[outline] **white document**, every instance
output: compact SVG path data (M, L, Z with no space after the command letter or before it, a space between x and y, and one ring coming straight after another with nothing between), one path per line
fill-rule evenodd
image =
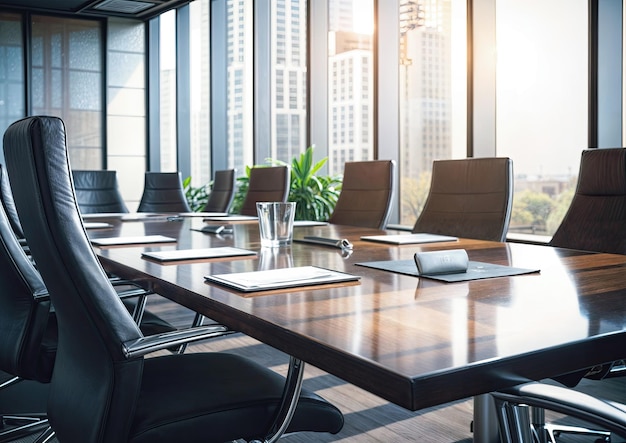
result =
M457 237L443 235L424 233L414 233L412 234L388 235L362 236L360 240L379 242L399 245L408 244L414 244L440 242L457 241Z
M83 225L86 229L106 229L111 228L114 226L112 224L104 222L84 222Z
M293 226L296 227L318 226L323 226L328 225L328 222L317 221L309 220L296 220L293 222Z
M213 248L191 249L167 251L144 252L141 256L160 261L171 261L190 260L201 259L222 258L240 256L245 256L256 255L255 251L231 247L217 247Z
M122 237L112 237L93 239L90 240L93 245L100 246L132 245L136 245L158 243L170 243L178 241L174 238L158 235L150 235L148 236Z
M227 217L229 213L223 212L185 212L181 213L175 214L181 217L190 217L194 218L201 217L207 218L208 217Z
M204 277L206 280L228 286L244 292L248 292L323 284L358 280L361 277L353 275L312 266L305 266L301 267L288 268L228 274L213 275Z
M258 220L258 217L254 216L241 215L233 214L234 215L220 216L212 216L203 218L206 221L217 221L224 222L229 223L227 222L248 221L254 221Z
M105 218L114 219L119 219L123 221L140 221L148 219L162 218L166 218L169 214L161 213L89 213L85 214L81 214L83 220L101 219Z

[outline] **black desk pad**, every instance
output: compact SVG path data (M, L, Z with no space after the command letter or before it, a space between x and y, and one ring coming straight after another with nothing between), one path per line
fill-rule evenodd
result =
M513 267L473 261L469 261L468 270L462 273L431 275L419 275L416 265L414 260L395 260L391 261L378 261L355 263L357 265L407 275L432 279L447 282L458 282L498 277L520 275L541 272L537 269L517 268Z

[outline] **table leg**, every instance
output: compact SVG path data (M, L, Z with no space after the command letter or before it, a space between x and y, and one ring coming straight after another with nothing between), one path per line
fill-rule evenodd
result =
M473 443L499 443L499 431L495 405L492 397L488 394L474 396L473 415Z

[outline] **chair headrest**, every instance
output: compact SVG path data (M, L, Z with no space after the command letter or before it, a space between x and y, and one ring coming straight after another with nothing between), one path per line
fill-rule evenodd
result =
M612 148L608 149L591 149L583 151L581 157L580 169L576 193L584 195L609 196L626 195L626 149L622 148Z

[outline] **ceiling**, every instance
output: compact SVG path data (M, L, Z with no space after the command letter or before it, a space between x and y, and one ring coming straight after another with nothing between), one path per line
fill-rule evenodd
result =
M4 9L9 8L44 13L74 14L103 17L122 17L146 20L173 8L189 3L190 0L0 0L0 9Z

